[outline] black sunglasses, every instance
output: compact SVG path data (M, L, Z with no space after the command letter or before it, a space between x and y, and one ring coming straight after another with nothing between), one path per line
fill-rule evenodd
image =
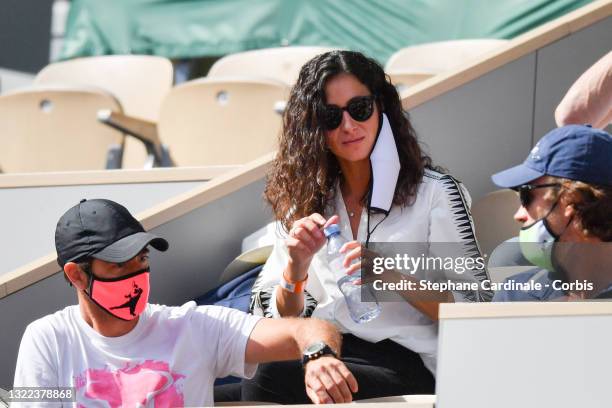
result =
M558 183L549 183L547 184L542 184L538 185L526 184L518 186L512 189L518 192L521 205L526 208L531 204L533 197L531 193L533 190L541 188L560 188L562 185Z
M324 105L320 111L320 119L323 126L326 130L332 130L337 128L342 122L343 111L347 111L352 118L357 121L362 122L367 120L371 117L374 110L374 102L375 98L372 94L368 96L360 96L352 98L345 107L342 108L335 105Z

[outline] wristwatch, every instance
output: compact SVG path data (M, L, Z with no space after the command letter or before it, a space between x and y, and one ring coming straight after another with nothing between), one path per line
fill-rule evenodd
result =
M302 364L304 366L310 361L317 359L325 355L330 355L337 359L337 355L324 341L319 341L312 344L305 349L303 353Z

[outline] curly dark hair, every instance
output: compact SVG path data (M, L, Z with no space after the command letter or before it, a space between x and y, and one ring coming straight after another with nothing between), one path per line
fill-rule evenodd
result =
M283 126L279 141L279 150L267 180L264 196L271 205L276 218L288 232L294 222L315 212L323 213L328 204L335 198L335 186L341 175L339 163L333 153L327 149L324 129L318 113L325 102L325 87L328 80L342 73L352 74L375 95L379 111L387 114L398 150L401 167L393 201L394 205L407 206L413 204L418 186L422 179L425 167L431 167L431 159L421 151L414 129L409 122L407 113L403 111L398 92L377 62L358 52L336 50L316 56L302 67L296 83L292 88L283 118ZM367 196L361 199L366 204Z

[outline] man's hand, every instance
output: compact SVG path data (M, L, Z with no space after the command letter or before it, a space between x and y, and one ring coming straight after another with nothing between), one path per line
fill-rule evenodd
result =
M246 363L256 363L299 359L303 357L303 350L315 342L322 341L337 353L341 350L341 336L336 327L328 322L314 318L301 319L297 318L285 319L261 319L255 326L246 345L245 359ZM352 401L352 394L358 390L356 379L350 372L343 362L328 354L307 363L305 369L305 385L307 394L314 403L348 402Z
M356 379L343 362L331 356L324 356L307 363L305 367L305 382L307 394L314 404L333 403L347 403L352 401L352 393L358 392L358 385Z

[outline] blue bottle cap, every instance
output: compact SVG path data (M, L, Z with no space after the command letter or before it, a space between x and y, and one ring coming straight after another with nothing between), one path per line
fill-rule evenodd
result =
M340 229L338 224L332 224L325 228L324 229L324 234L326 238L328 238L333 235L338 234L340 233Z

